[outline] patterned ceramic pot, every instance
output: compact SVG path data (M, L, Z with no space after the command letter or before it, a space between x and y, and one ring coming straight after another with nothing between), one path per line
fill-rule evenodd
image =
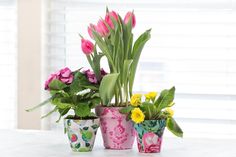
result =
M107 149L114 149L118 150L127 149L131 149L133 145L135 136L135 132L133 127L133 123L131 121L127 121L126 118L127 116L120 113L119 111L122 107L102 107L100 106L96 108L96 114L99 115L101 124L101 130L103 139L104 147Z
M166 126L166 121L165 119L161 119L159 120L146 120L143 122L139 124L134 124L135 131L136 133L138 148L139 152L144 153L159 153L161 149L162 139L163 134Z
M68 119L64 119L64 122L65 132L67 132L68 137L70 144L72 150L76 152L87 152L92 150L93 148L94 143L97 131L98 128L100 124L100 120L98 118L96 119L80 120Z

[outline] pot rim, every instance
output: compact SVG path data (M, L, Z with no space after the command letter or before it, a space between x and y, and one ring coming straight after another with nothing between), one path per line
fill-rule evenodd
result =
M71 120L78 121L82 121L95 120L99 120L99 117L97 115L96 117L89 119L82 119L68 118L64 118L64 120Z
M102 105L95 107L97 108L123 108L127 106L100 106Z

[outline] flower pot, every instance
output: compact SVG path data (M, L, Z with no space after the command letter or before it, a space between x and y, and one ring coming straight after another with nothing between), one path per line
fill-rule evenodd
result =
M161 119L159 120L146 120L143 122L139 124L134 124L135 131L136 133L138 148L139 152L144 153L159 153L161 149L162 139L163 134L166 126L166 121L165 119Z
M100 120L98 118L96 119L81 120L71 119L65 119L64 122L65 132L67 132L68 137L70 144L72 150L76 152L87 152L92 150L93 148L94 143L97 131L98 128L100 124Z
M100 106L96 108L96 113L100 118L101 126L101 130L103 139L104 147L107 149L114 149L118 150L127 149L131 149L133 145L135 136L135 134L132 121L126 121L127 116L120 113L119 111L122 107L102 107Z

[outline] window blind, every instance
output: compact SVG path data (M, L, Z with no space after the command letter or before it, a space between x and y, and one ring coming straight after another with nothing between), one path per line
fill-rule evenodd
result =
M16 76L17 78L16 69L16 59L17 55L16 48L17 41L16 26L17 19L16 14L16 1L14 0L0 0L0 56L0 72L1 88L0 93L1 97L0 108L1 106L0 115L0 129L10 129L15 128L16 124L15 116L16 114Z
M48 58L51 62L48 66L49 71L58 67L58 65L65 65L75 69L81 66L88 66L86 59L81 50L79 33L83 34L88 39L87 26L91 23L96 23L99 18L104 15L106 6L110 9L119 12L123 18L126 12L134 10L137 19L137 24L134 30L135 38L147 29L152 28L151 39L143 50L136 77L134 88L136 92L158 91L175 85L177 90L176 99L175 116L185 132L185 136L204 137L224 137L236 138L235 132L236 132L236 64L236 0L180 0L177 2L173 0L157 0L137 1L133 0L129 1L107 0L100 1L90 0L50 0L48 12Z

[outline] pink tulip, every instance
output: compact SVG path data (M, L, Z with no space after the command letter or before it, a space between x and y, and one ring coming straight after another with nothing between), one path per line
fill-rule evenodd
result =
M109 34L109 30L103 20L99 20L97 24L97 25L96 29L99 34L103 37L107 36Z
M128 24L128 23L131 17L132 23L132 28L134 28L136 24L136 19L134 13L130 12L127 12L127 13L124 19L124 23L127 24Z
M112 12L108 12L105 17L105 22L113 29L114 29L114 25L112 21L112 19L113 19L117 21L118 21L118 16L116 12L114 11L110 11Z
M83 50L84 54L89 55L93 52L94 48L94 44L90 41L89 40L81 39L81 44L82 52Z
M51 74L47 80L46 80L44 89L47 90L49 89L49 85L53 80L58 79L58 78L57 74Z
M96 26L92 24L91 23L88 27L88 32L89 36L93 39L93 30L96 30Z

